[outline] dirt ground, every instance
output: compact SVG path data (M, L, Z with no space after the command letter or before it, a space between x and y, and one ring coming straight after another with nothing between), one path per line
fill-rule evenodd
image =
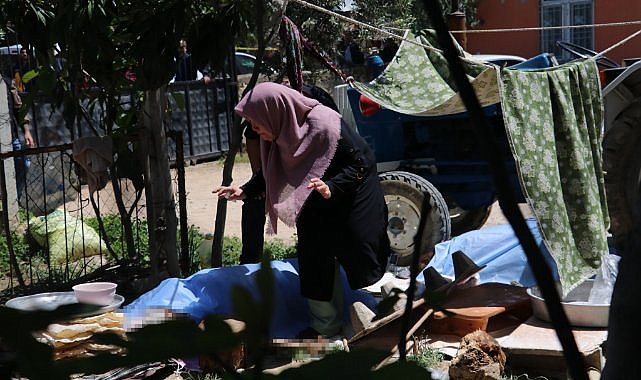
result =
M217 197L210 192L222 183L222 162L210 162L186 167L187 208L189 224L197 226L202 233L213 233L216 215ZM225 230L225 236L241 236L241 210L242 202L228 202ZM248 163L235 163L233 174L233 183L241 185L251 177L251 170ZM279 223L276 235L265 236L269 239L280 239L287 242L294 242L295 229ZM492 208L491 214L483 227L507 223L499 206L496 202ZM525 215L530 215L528 206L522 203L521 208Z
M211 192L222 183L222 173L223 167L222 162L217 161L193 165L185 168L187 196L187 206L188 224L197 226L202 233L213 233L216 219L216 213L218 200L216 195ZM242 202L228 202L225 229L225 236L241 236L241 210ZM241 185L251 178L251 169L248 163L235 163L233 173L233 184ZM287 242L294 242L295 228L291 228L279 222L276 235L267 235L266 239L280 239Z

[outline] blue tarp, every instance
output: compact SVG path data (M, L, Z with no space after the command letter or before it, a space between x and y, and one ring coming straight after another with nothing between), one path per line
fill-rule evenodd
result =
M259 267L259 263L202 270L185 279L171 278L165 280L154 289L146 293L123 309L129 324L144 318L149 309L166 309L189 316L198 323L206 316L214 314L229 317L234 316L230 293L233 286L245 287L257 301L259 297L254 278ZM275 304L271 335L275 338L291 338L309 325L308 304L300 293L297 259L284 261L272 261L271 266L275 282ZM349 305L357 301L361 301L373 309L376 303L373 296L363 291L353 291L348 287L344 272L341 271L344 291L344 321L349 324Z
M129 323L141 319L149 309L166 309L189 316L197 322L211 314L233 317L233 310L230 293L233 286L241 286L249 290L255 299L259 299L254 279L256 273L260 266L256 264L242 265L202 270L185 279L170 278L164 281L154 289L143 295L124 309ZM494 282L509 284L516 282L526 287L536 286L536 282L527 262L525 255L510 225L506 224L469 232L437 245L435 249L435 255L429 264L444 276L454 277L451 253L461 250L478 265L487 265L479 274L481 283ZM308 326L309 321L307 301L300 295L297 260L273 261L271 266L275 281L275 304L271 335L280 338L290 338ZM344 322L349 325L349 305L357 301L363 302L373 310L377 301L373 296L363 291L354 291L348 288L344 272L341 272L344 292ZM552 269L556 280L558 280L558 274L554 260L545 248L534 220L530 218L527 223L547 262ZM418 280L425 281L420 274Z
M529 266L523 249L509 224L503 224L468 232L445 242L436 245L434 256L428 265L434 267L441 275L453 278L454 272L451 254L457 251L462 251L475 262L477 266L488 265L479 272L480 283L493 282L508 284L518 283L525 287L530 287L538 285ZM559 280L556 264L544 244L534 219L526 219L527 224L546 261L552 270L554 279ZM418 279L423 282L422 273Z

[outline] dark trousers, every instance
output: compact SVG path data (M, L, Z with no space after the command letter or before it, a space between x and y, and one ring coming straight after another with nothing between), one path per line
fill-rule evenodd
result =
M240 264L256 263L260 262L263 251L264 237L264 227L266 219L265 210L265 198L259 198L257 199L245 199L242 208L242 219L241 221L242 245L240 260Z

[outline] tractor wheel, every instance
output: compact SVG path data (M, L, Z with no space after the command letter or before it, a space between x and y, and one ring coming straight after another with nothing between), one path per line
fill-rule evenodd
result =
M412 256L415 250L414 239L418 231L421 215L421 211L424 195L429 195L431 209L424 229L421 233L421 246L419 251L421 254L432 252L434 245L450 238L451 230L448 207L440 192L427 180L415 174L397 171L393 171L379 174L384 195L388 209L388 234L393 252L398 255L397 265L406 266L410 264Z
M603 144L603 164L605 173L605 185L611 224L610 228L615 246L620 249L624 248L626 241L634 226L635 216L641 181L641 154L638 149L641 144L641 100L637 100L625 109L614 121L604 135Z
M449 209L451 224L452 236L457 236L469 231L479 229L487 220L491 212L492 205L485 206L475 209L469 210L463 209L457 206Z

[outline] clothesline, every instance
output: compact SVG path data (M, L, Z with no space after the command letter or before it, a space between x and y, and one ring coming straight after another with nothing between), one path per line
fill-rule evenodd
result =
M454 34L468 34L485 33L508 32L516 32L539 31L573 29L591 28L608 27L618 26L641 25L641 20L639 21L618 22L593 24L577 25L554 26L540 27L510 28L488 29L474 29L462 31L458 29L450 32Z
M604 50L599 53L593 57L590 58L594 60L595 60L617 47L622 45L631 39L641 34L641 29L620 41Z
M306 7L310 8L337 18L342 20L362 27L394 38L401 41L405 41L422 47L426 49L441 53L442 51L431 46L423 44L414 40L408 39L402 36L389 32L385 30L365 23L354 19L329 10L323 8L319 6L309 3L303 0L291 0Z
M385 30L337 13L307 2L303 0L291 0L306 7L310 8L337 18L350 23L355 24L364 28L383 34L401 41L405 41L412 44L422 47L425 49L442 54L442 50L435 48L432 46L426 45L415 40L409 39L399 35L389 32ZM477 64L480 62L466 57L461 57L460 60Z
M365 23L318 6L307 2L303 0L291 0L307 7L329 15L342 20L402 41L406 41L432 51L442 53L441 50L404 37L388 31ZM633 25L641 25L641 21L630 21L628 22L623 22L605 23L585 25L564 26L542 27L499 29L472 30L466 31L451 31L451 33L470 33L493 32L516 32L542 30L573 29L592 27L620 26ZM615 48L622 45L628 41L641 33L641 28L640 30L612 45L590 59L595 60ZM477 63L476 61L461 57L462 60Z

